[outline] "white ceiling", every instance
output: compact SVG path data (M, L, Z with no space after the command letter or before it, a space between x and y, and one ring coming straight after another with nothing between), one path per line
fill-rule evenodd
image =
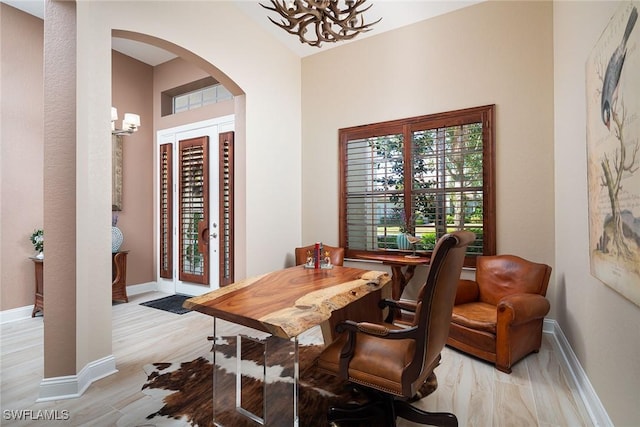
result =
M307 45L300 42L297 36L292 35L270 22L268 16L277 21L281 18L275 13L262 8L258 1L242 0L232 0L235 6L288 48L299 56L303 57L338 46L378 34L478 3L485 0L370 0L371 7L365 14L365 22L372 22L382 17L381 21L373 26L371 31L358 35L355 39L336 43L324 43L320 48ZM119 38L113 38L113 49L153 66L160 64L174 58L173 54L146 44ZM5 3L41 18L44 16L44 0L0 0ZM261 0L265 5L270 4L268 0Z

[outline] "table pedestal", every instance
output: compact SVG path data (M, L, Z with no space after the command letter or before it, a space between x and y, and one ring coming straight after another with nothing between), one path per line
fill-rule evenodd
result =
M214 356L213 379L213 420L215 425L226 426L244 425L251 419L250 425L277 426L299 426L299 416L297 412L299 371L298 364L298 343L296 338L289 339L281 338L248 328L241 334L234 336L219 336L216 329L220 319L214 319L214 339L213 352Z
M358 254L356 258L381 262L384 265L390 266L392 273L391 279L392 283L392 298L397 301L401 299L404 289L414 275L416 267L420 265L427 265L430 261L430 257L419 256L415 257L411 256L387 254Z

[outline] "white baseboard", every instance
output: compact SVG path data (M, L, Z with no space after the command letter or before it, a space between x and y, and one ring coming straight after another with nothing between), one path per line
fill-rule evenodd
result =
M3 324L25 319L30 318L33 310L34 305L29 305L27 306L19 307L7 310L0 311L0 324ZM135 295L148 292L158 291L158 283L154 281L140 284L127 286L127 295ZM167 293L173 293L173 289L172 291L167 291Z
M615 427L597 395L581 365L564 334L558 324L554 319L544 319L543 332L547 334L551 335L554 348L560 359L559 361L568 374L569 378L567 380L573 383L572 386L577 390L578 398L582 401L594 425L600 427Z
M30 318L34 307L34 305L28 305L30 306L25 306L11 309L2 311L0 311L0 324L3 324L27 318Z
M44 378L40 384L40 388L38 402L76 398L81 396L88 387L95 381L117 372L114 355L110 355L98 360L89 363L76 375L64 376L60 377Z
M154 281L155 282L150 282L139 284L134 285L130 285L126 287L127 295L135 295L144 293L149 292L158 291L158 283Z

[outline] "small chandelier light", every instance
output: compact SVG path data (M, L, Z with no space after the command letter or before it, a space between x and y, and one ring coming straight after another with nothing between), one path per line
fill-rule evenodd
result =
M120 136L123 135L131 135L132 133L137 131L140 126L140 116L136 114L130 113L125 113L124 118L122 122L122 129L116 129L115 124L116 120L118 120L118 115L117 108L111 106L111 115L112 135Z
M365 25L362 14L372 6L370 5L358 10L367 0L269 0L273 7L259 3L263 8L277 12L283 19L278 23L269 16L269 20L291 34L297 35L302 43L306 43L312 46L320 47L322 42L334 42L351 39L360 33L371 30L371 26L379 22L381 18L374 22Z

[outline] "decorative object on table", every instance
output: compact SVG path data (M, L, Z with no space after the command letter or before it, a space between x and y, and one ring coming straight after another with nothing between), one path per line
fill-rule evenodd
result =
M118 215L115 213L112 217L112 253L115 253L119 251L121 246L123 242L123 234L121 230L117 227Z
M640 25L637 21L640 1L636 1L620 2L620 6L603 29L601 37L594 46L586 62L587 136L587 165L590 271L592 275L638 306L640 306L640 273L637 267L640 263L640 231L637 225L640 221L640 130L640 104L637 100L640 87L640 82L637 77L640 72L640 53L637 48L640 44Z
M399 233L396 237L397 246L399 250L409 250L411 247L411 243L408 236L411 236L411 233L413 221L413 215L407 218L406 214L404 209L402 209L400 214L401 220L399 227Z
M333 265L331 261L331 254L330 250L324 248L323 244L321 242L317 242L314 246L313 251L307 249L306 263L305 261L304 267L310 269L332 269Z
M295 261L295 265L303 265L308 264L312 267L314 264L313 259L313 255L315 248L315 244L301 247L296 247L294 251ZM327 245L323 244L325 259L328 251L329 255L330 263L333 266L343 266L344 260L344 248Z
M358 10L368 0L269 0L273 7L259 3L264 8L278 13L282 19L278 22L268 16L271 22L293 35L297 35L301 43L306 43L311 46L320 47L322 42L328 42L333 43L339 41L352 39L360 33L372 30L371 26L381 21L382 17L374 22L365 25L363 13L370 9L370 5Z
M416 244L421 241L421 238L405 233L405 236L408 241L413 248L413 253L408 255L405 255L405 257L410 258L419 258L419 257L416 253Z
M36 252L35 258L40 259L44 259L44 252L43 254L44 246L44 234L43 229L37 229L30 235L30 240L33 245Z
M411 248L411 244L408 238L406 233L401 233L397 235L396 240L397 245L399 250L408 250Z

